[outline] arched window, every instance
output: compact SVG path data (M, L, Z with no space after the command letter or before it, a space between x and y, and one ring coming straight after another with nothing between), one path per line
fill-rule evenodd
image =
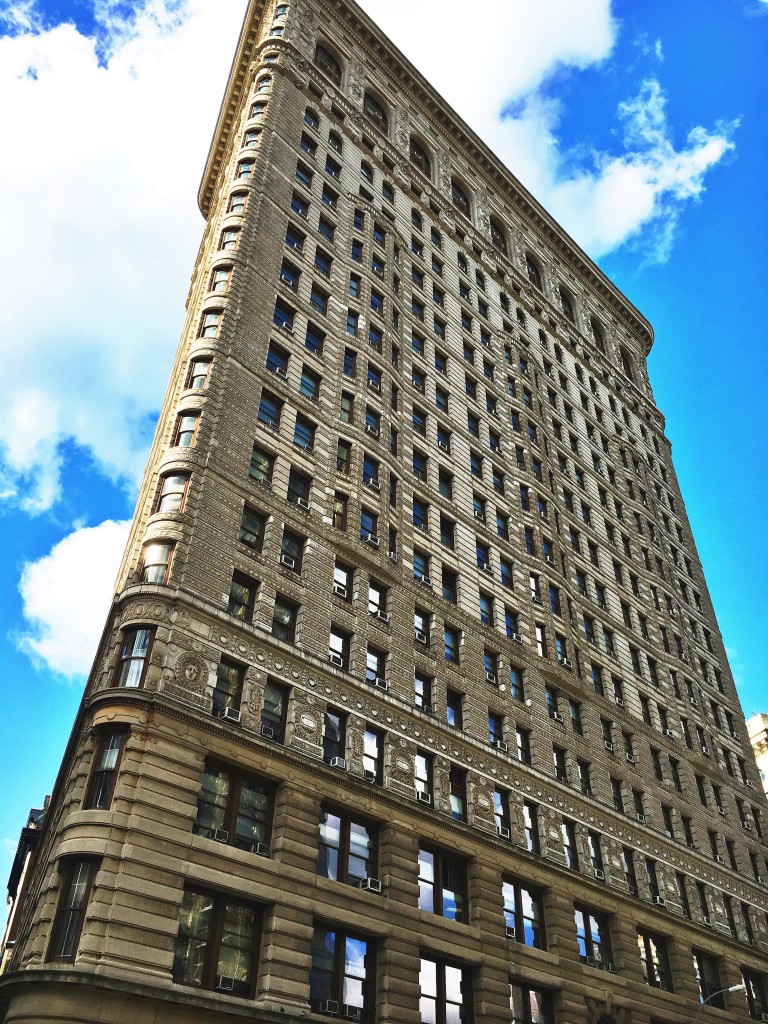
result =
M271 88L272 80L270 76L264 76L257 81L256 88L256 93L265 93L269 92Z
M508 250L505 233L499 223L493 219L491 219L490 226L493 245L505 254L507 254Z
M542 290L542 281L541 272L538 264L531 254L527 252L526 257L526 269L529 280L538 290Z
M562 287L560 287L559 292L560 300L563 313L570 322L575 323L575 317L573 304L573 300L567 291Z
M314 62L322 71L338 85L341 85L342 73L342 69L340 63L332 53L322 44L318 44L316 48Z
M603 330L595 318L591 318L590 323L594 342L599 350L604 353L606 350Z
M362 179L371 184L374 182L374 174L373 170L369 164L365 162L361 162L360 173Z
M619 352L623 370L627 377L634 382L634 376L631 363L631 358L624 346L620 346Z
M415 139L411 137L410 144L410 160L422 173L431 178L431 161L429 156L423 146Z
M315 130L318 130L320 122L318 113L311 108L306 108L304 116L304 123Z
M452 181L452 201L455 207L465 216L469 219L471 215L470 203L467 194L454 178Z
M366 91L364 102L364 112L368 118L372 121L384 132L388 132L388 117L381 103L373 96Z
M342 137L336 132L332 130L329 134L329 146L335 151L340 154L343 152L343 144Z

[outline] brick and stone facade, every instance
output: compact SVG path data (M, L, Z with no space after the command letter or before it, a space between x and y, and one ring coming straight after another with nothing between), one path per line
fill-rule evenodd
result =
M685 1024L701 1005L695 958L709 995L749 979L750 993L726 993L721 1009L702 1008L701 1021L761 1019L768 944L768 816L746 729L646 370L652 328L351 0L250 2L200 192L206 225L193 276L185 323L107 624L45 821L0 999L3 1021L204 1024L229 1021L510 1022L511 986L523 1021L538 998L544 1024ZM321 817L367 828L371 886L336 880L319 853ZM268 808L258 842L243 843L232 793L259 784ZM432 912L419 860L429 854L462 908ZM229 780L216 828L205 826L201 778L216 771ZM522 910L505 917L504 881L534 902L543 929L534 943ZM349 950L365 948L365 983L340 986L341 941L347 942L349 978L362 967ZM184 947L194 897L206 900L206 930ZM578 941L577 912L601 933ZM337 961L327 963L328 930L336 935ZM217 950L248 941L226 962Z

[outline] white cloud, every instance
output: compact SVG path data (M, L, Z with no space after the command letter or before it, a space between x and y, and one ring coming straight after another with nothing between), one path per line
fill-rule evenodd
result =
M82 36L71 24L35 32L36 5L18 2L4 9L5 20L26 31L0 39L0 135L13 142L0 169L0 221L6 241L0 254L0 275L5 283L1 348L5 382L4 414L0 423L0 497L14 498L32 511L48 508L58 495L61 445L67 438L88 451L102 471L133 486L143 468L148 443L182 322L185 290L204 221L196 211L196 193L244 8L244 0L187 0L182 11L176 0L150 0L131 23L119 18L116 4L97 0L98 40Z
M25 630L17 639L17 645L40 667L44 667L60 676L75 677L86 675L90 668L114 591L115 580L128 534L129 522L106 521L95 527L77 529L55 545L47 555L23 567L19 588L23 603Z
M564 110L547 93L553 77L567 69L581 69L610 60L620 27L612 15L611 0L539 0L534 5L517 0L491 0L483 6L478 31L467 35L465 4L443 0L362 0L362 6L386 31L518 177L593 257L598 258L643 234L646 259L664 261L668 256L685 202L702 196L706 173L732 149L735 124L691 128L681 149L675 147L666 117L664 92L656 79L640 83L638 94L618 107L617 128L623 123L624 133L618 153L591 151L585 146L577 153L563 152L557 136ZM663 41L640 38L636 45L657 61L663 61Z
M15 501L34 513L57 502L65 450L85 452L102 472L133 489L141 472L183 316L184 295L203 224L196 210L196 193L246 0L140 0L129 6L117 0L89 0L98 27L92 39L70 25L41 29L44 0L0 0L0 22L10 34L0 38L0 134L11 143L13 157L0 163L0 220L7 243L0 252L0 278L5 282L1 349L6 397L0 427L0 500ZM727 130L695 128L678 149L665 122L661 91L644 90L616 113L626 132L617 152L563 152L558 137L563 110L547 93L553 76L609 62L620 30L609 0L488 0L478 12L477 31L467 32L466 5L454 0L364 0L364 6L488 143L590 253L597 257L652 228L655 258L665 258L682 205L702 194L706 174L731 146ZM641 106L649 96L657 106L653 119Z

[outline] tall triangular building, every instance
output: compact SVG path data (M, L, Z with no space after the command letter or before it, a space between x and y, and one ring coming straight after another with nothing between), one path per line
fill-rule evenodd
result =
M0 994L0 1019L9 1024L220 1024L338 1020L389 1024L680 1024L768 1020L766 801L646 370L651 326L351 0L250 1L199 193L205 224L180 342L111 609L60 774L31 856Z

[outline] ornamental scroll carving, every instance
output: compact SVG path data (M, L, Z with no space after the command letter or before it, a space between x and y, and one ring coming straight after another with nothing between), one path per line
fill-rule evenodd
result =
M630 1012L627 1007L614 1007L612 997L609 993L607 999L603 1001L587 997L587 1024L631 1024Z

